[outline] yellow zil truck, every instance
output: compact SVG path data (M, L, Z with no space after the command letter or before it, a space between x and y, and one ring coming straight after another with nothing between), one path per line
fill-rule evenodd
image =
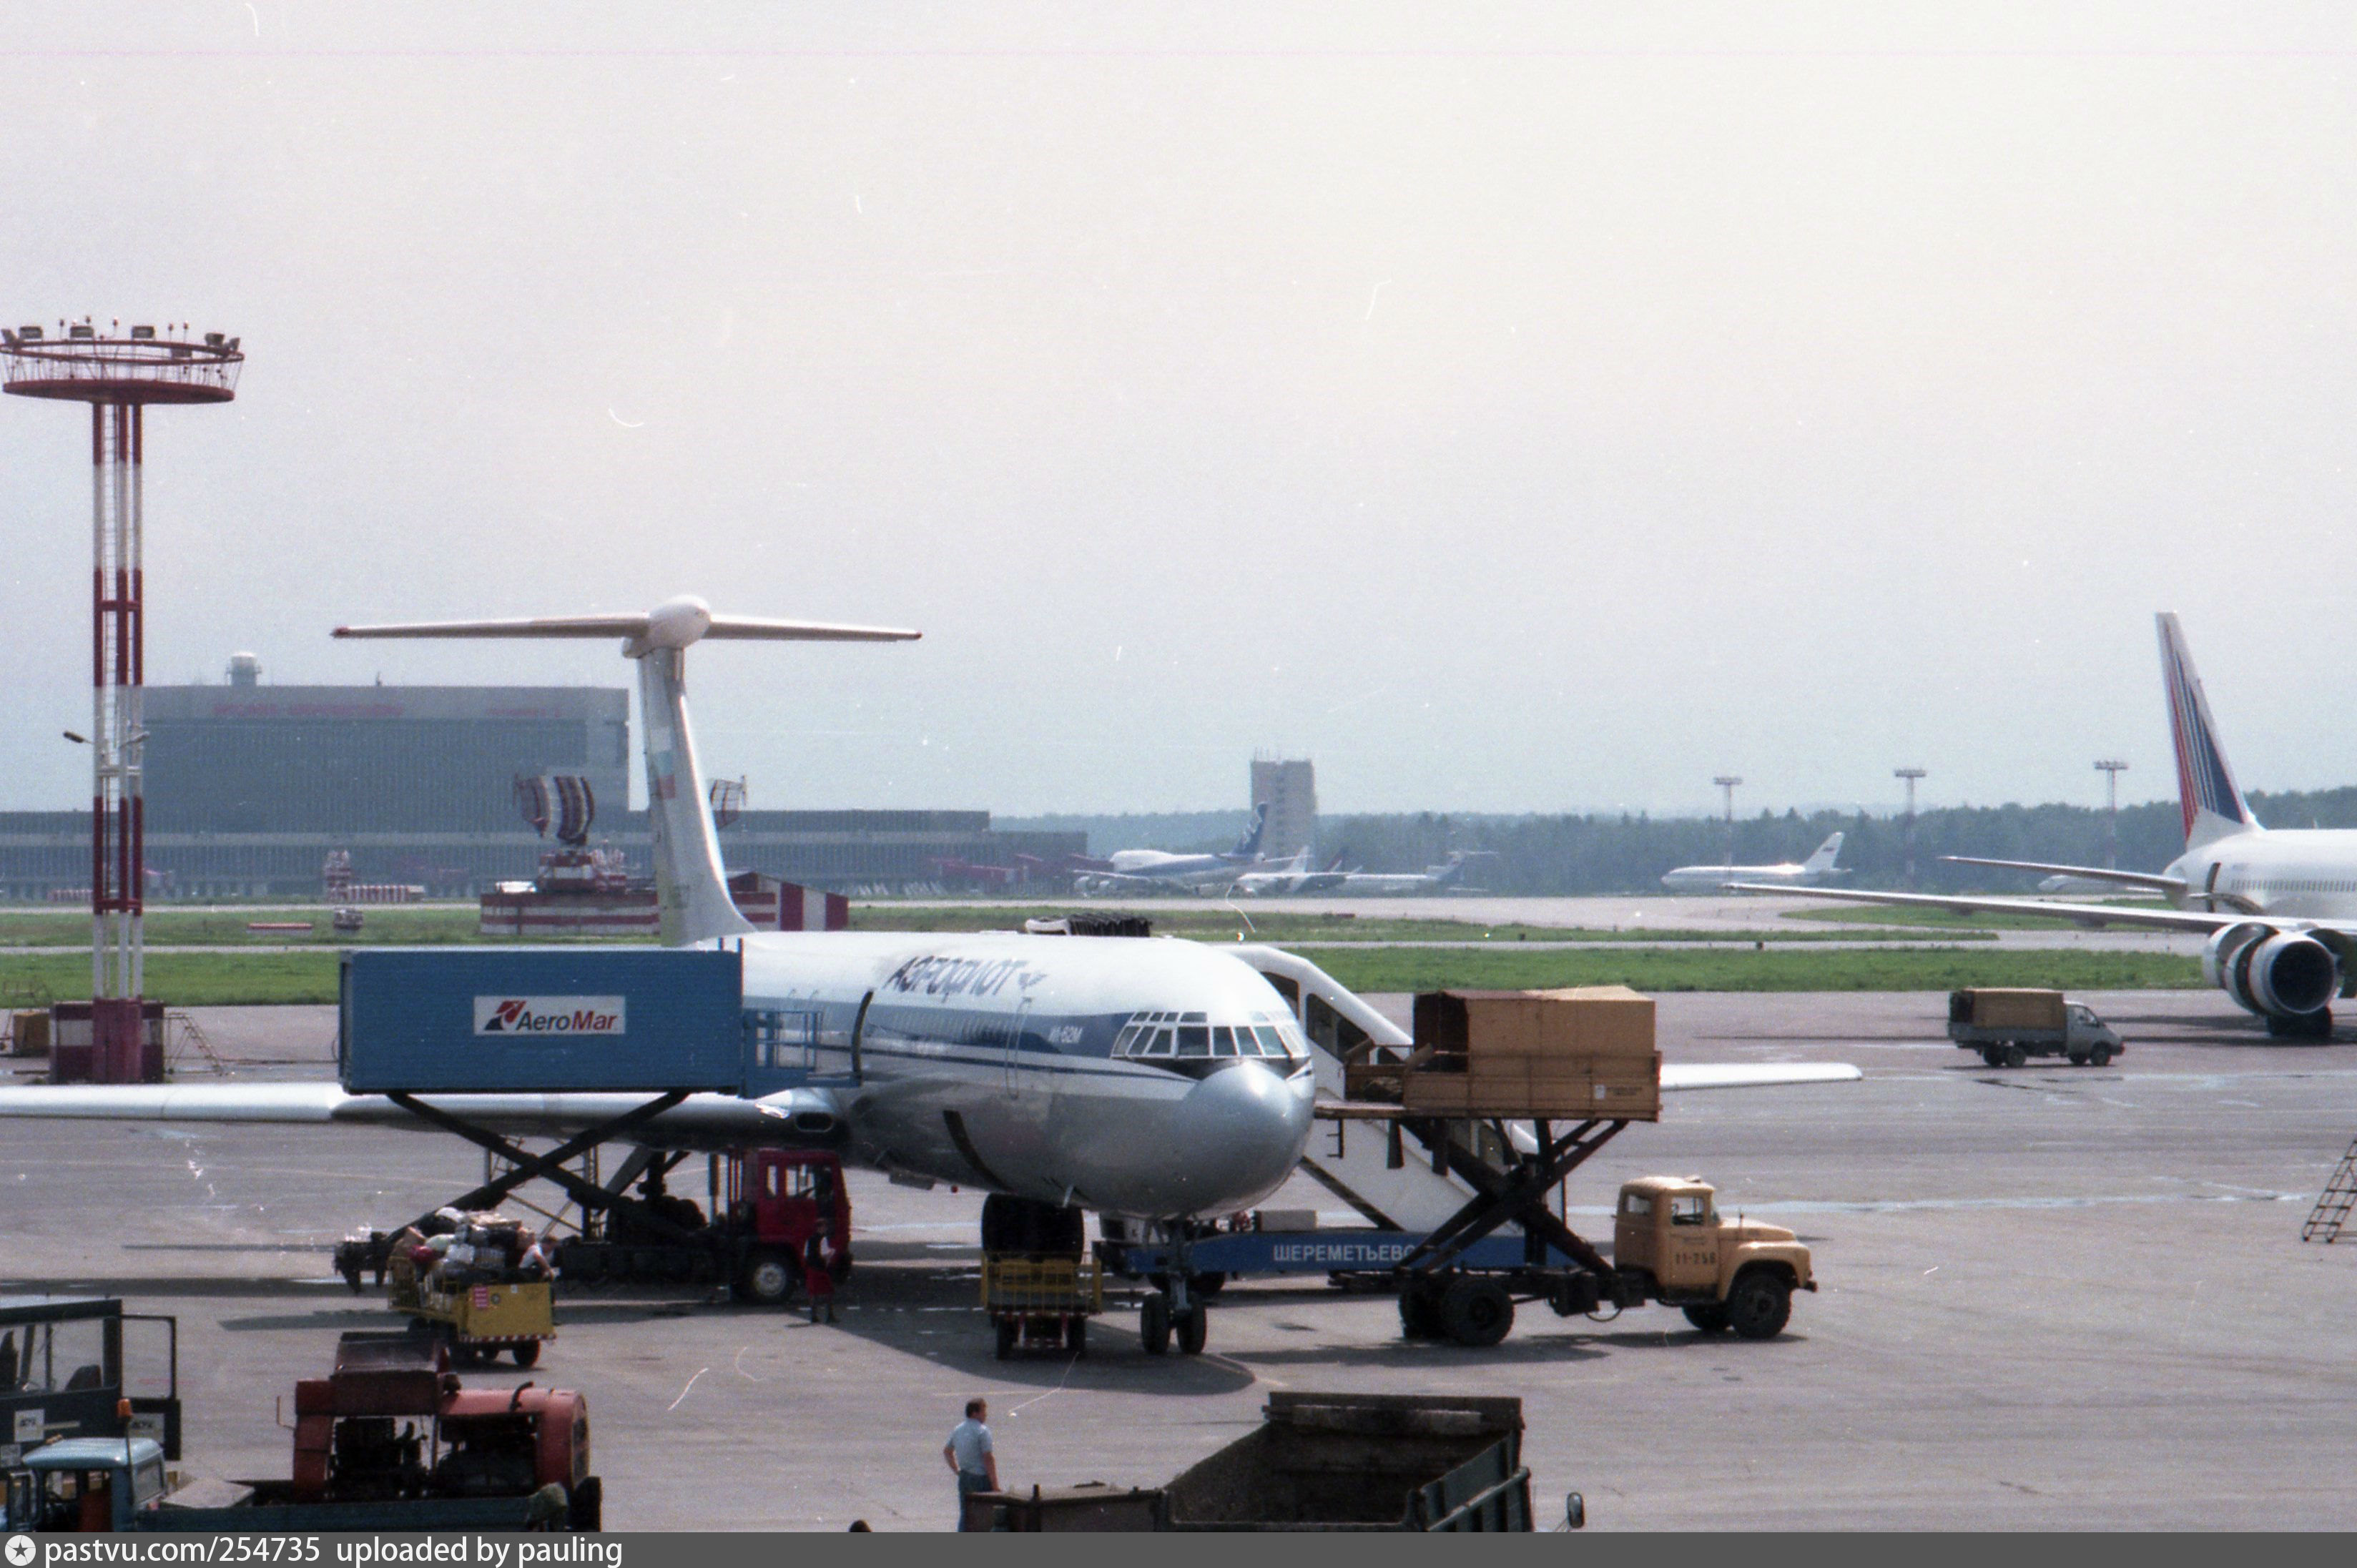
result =
M1716 1211L1714 1187L1694 1177L1646 1176L1623 1184L1615 1213L1614 1269L1630 1295L1682 1307L1691 1325L1707 1334L1731 1329L1747 1339L1771 1339L1786 1326L1794 1290L1815 1291L1810 1251L1789 1230L1746 1220L1727 1221Z

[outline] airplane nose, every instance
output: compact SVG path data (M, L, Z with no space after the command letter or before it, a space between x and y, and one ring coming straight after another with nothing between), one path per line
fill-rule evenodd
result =
M1200 1178L1196 1213L1225 1212L1249 1206L1275 1191L1296 1169L1311 1132L1314 1081L1309 1073L1284 1079L1256 1061L1240 1061L1200 1080L1178 1104L1179 1131L1191 1165Z

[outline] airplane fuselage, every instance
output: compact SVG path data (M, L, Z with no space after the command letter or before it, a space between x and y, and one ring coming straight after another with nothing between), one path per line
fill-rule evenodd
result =
M2208 913L2244 913L2287 918L2344 922L2357 918L2357 830L2315 829L2235 833L2188 850L2166 868L2165 875L2182 880L2185 890L2172 899L2179 908Z
M1308 1141L1313 1085L1307 1047L1286 1004L1256 971L1218 950L1181 940L986 935L940 937L844 932L766 934L723 940L744 951L744 999L752 1054L748 1095L786 1094L809 1080L834 1084L855 1161L900 1174L1149 1219L1232 1212L1265 1198L1291 1175Z
M1660 879L1664 887L1680 890L1714 891L1732 882L1766 883L1801 886L1816 885L1831 875L1794 862L1770 865L1720 865L1675 867Z

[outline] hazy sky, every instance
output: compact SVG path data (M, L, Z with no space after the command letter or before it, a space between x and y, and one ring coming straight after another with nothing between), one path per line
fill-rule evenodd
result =
M217 679L231 650L256 650L275 682L624 682L628 667L606 645L335 645L337 621L633 608L691 591L726 610L918 625L913 648L706 647L690 658L699 729L715 772L750 775L753 805L1148 811L1240 803L1256 747L1313 755L1328 810L1706 808L1714 772L1744 774L1743 806L1895 799L1894 763L1927 766L1926 801L2101 798L2096 755L2125 754L2134 799L2170 789L2150 615L2180 610L2246 788L2357 781L2349 559L2357 357L2357 39L2342 6L306 6L206 3L9 7L0 315L188 321L241 334L252 359L235 405L149 416L150 680ZM11 400L0 408L0 601L16 633L0 705L11 807L86 800L88 754L54 737L87 719L88 446L77 410Z

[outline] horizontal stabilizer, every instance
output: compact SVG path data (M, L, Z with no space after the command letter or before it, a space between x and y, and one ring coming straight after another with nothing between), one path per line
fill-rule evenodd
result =
M696 601L675 601L651 613L637 614L337 627L332 635L340 639L621 639L678 648L701 639L810 641L895 641L917 639L921 634L914 629L711 615Z

